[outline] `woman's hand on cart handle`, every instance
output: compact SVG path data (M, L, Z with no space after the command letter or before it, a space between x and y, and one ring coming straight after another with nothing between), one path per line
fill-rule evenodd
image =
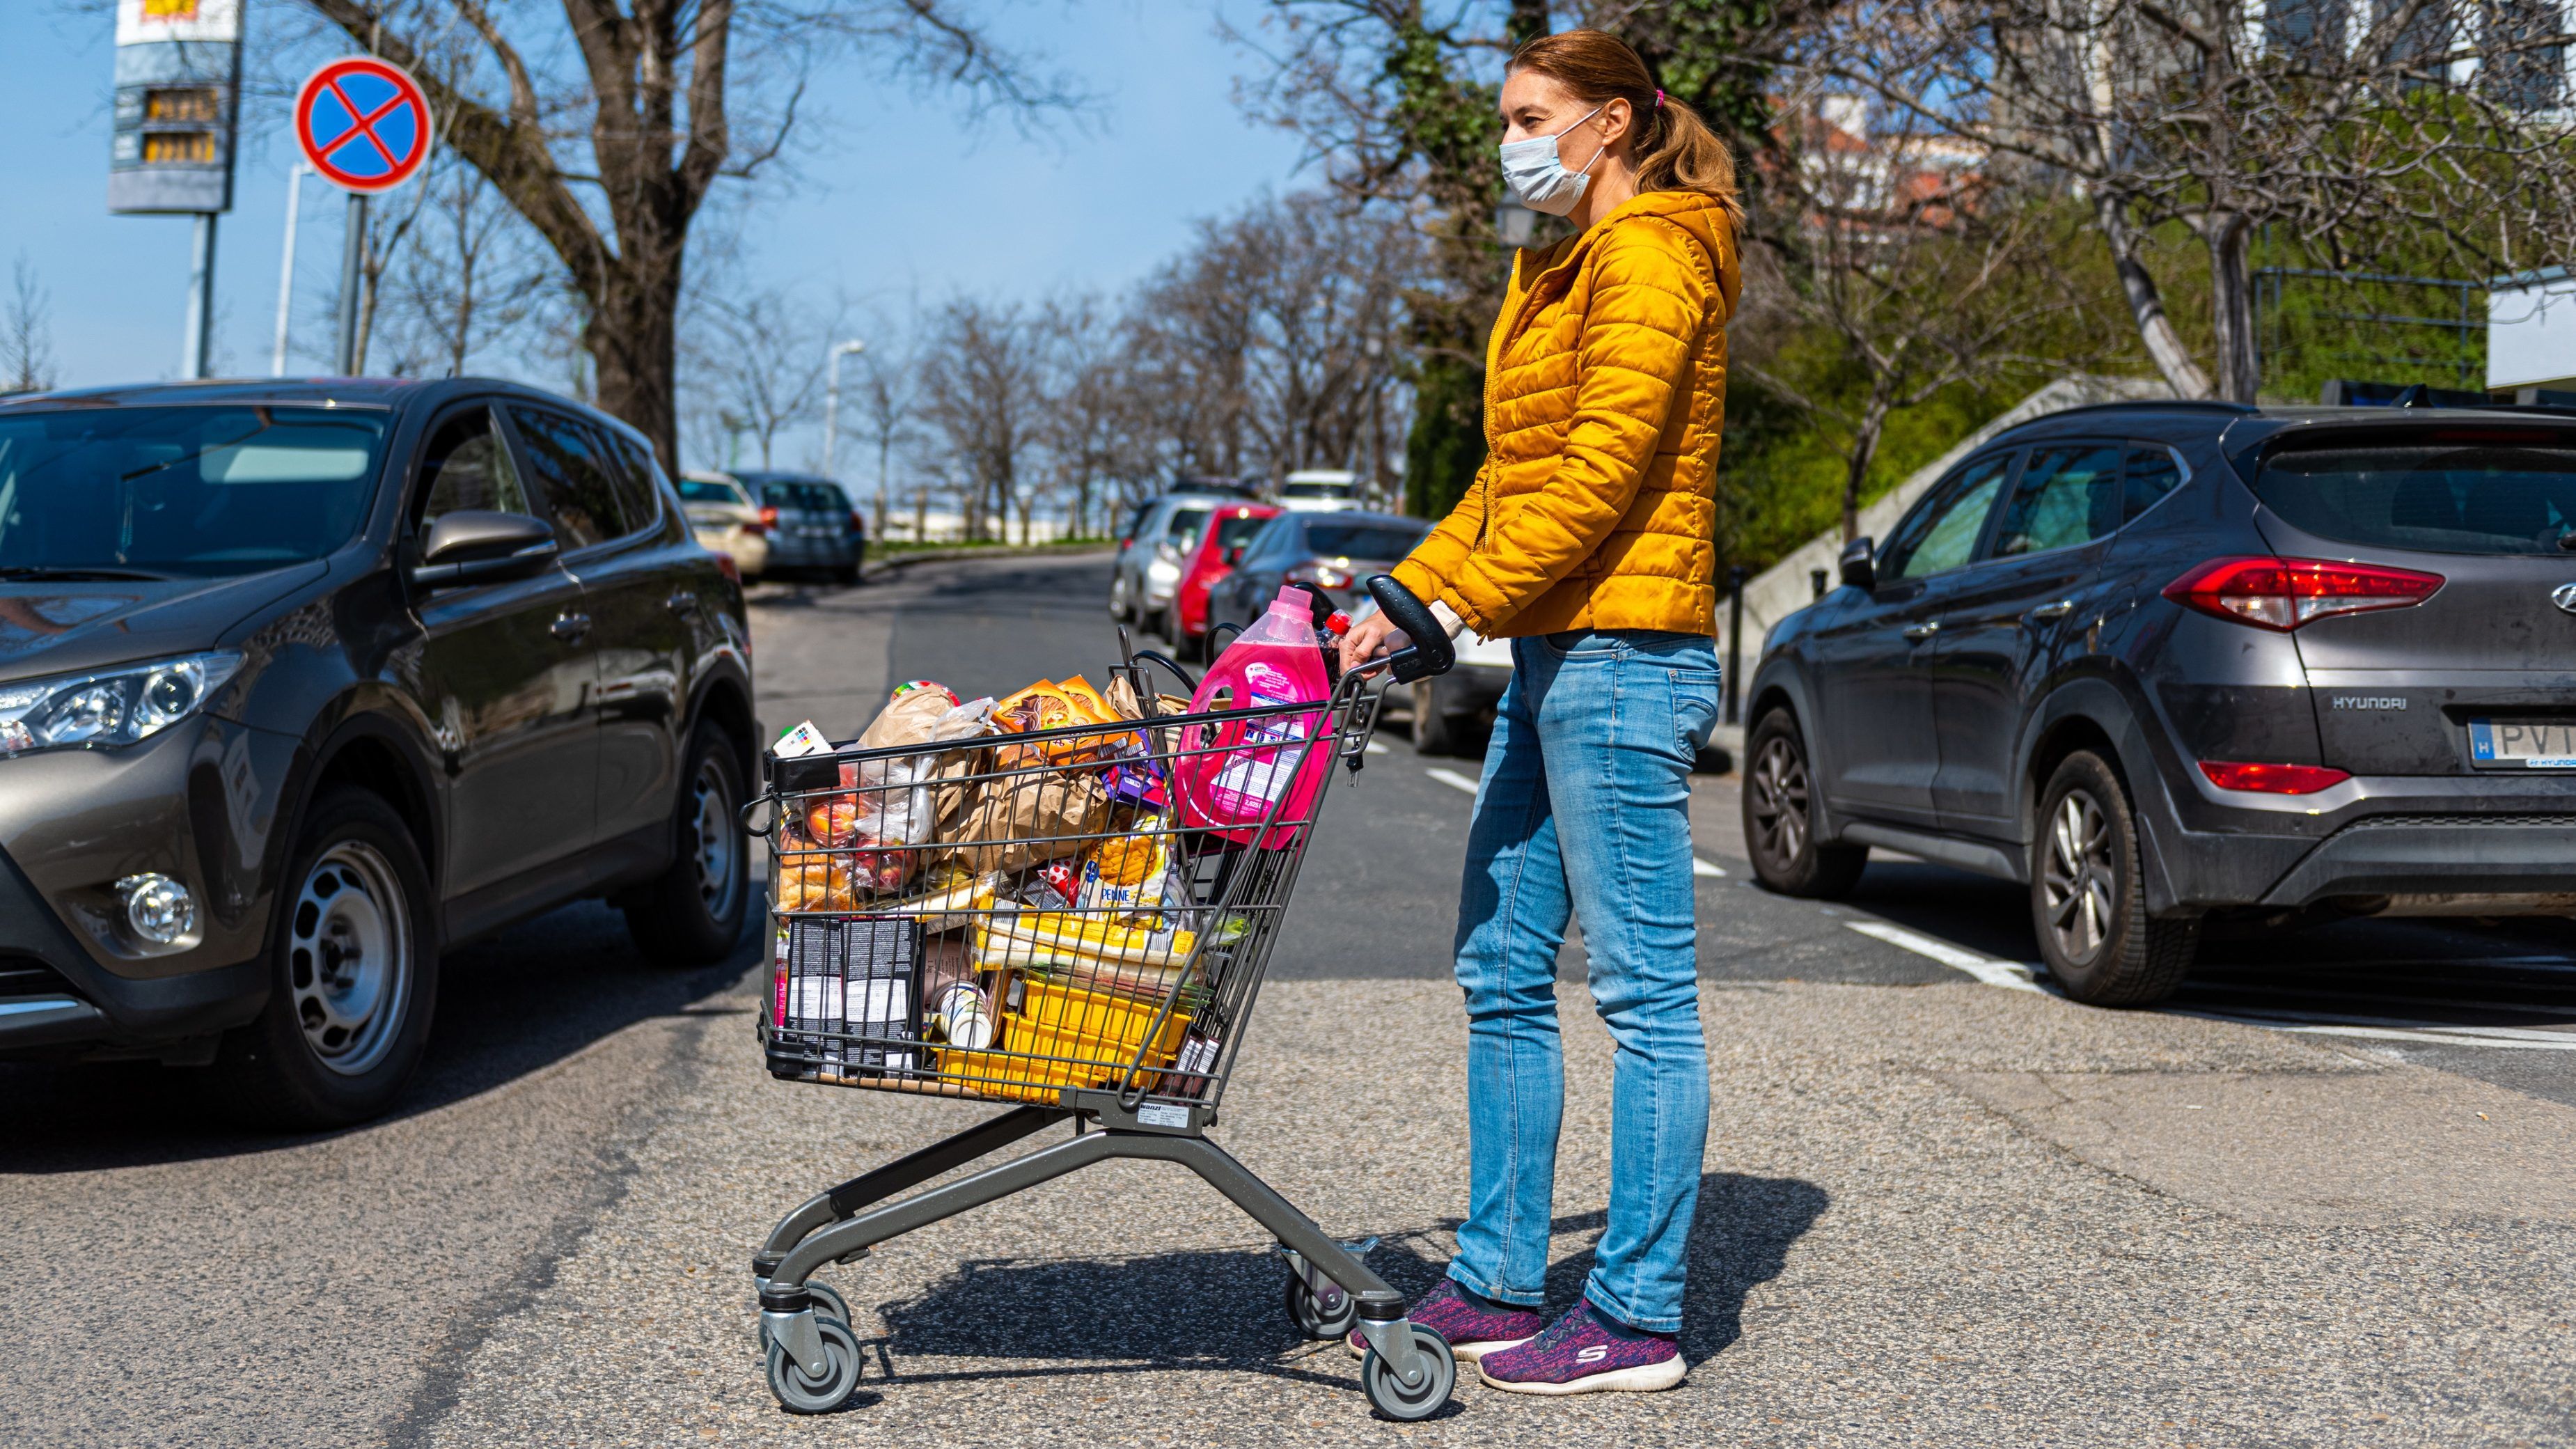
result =
M1404 636L1381 611L1356 621L1339 640L1342 670L1348 671L1379 657L1394 647L1400 647L1405 641Z
M1366 583L1378 612L1355 624L1342 640L1345 671L1363 666L1383 655L1394 679L1401 684L1447 672L1455 662L1448 623L1391 575L1372 576Z

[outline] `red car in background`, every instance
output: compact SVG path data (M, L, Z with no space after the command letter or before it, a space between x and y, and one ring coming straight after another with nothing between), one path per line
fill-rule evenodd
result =
M1186 553L1181 564L1181 576L1159 629L1185 661L1204 657L1209 623L1208 602L1211 588L1236 565L1245 544L1282 510L1274 506L1248 503L1219 505L1212 509L1195 546Z

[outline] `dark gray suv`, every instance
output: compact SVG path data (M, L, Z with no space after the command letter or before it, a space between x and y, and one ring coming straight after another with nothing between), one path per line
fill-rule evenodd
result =
M430 1022L441 950L586 895L616 899L646 954L676 963L716 959L737 940L751 890L737 813L755 749L746 619L738 581L693 540L678 500L639 434L593 410L511 383L465 380L191 384L43 395L0 403L0 1054L222 1064L253 1115L299 1126L349 1122L384 1109L418 1061Z
M1750 686L1744 824L1755 870L1775 890L1830 897L1851 888L1875 845L2026 883L2045 962L2073 997L2102 1004L2147 1004L2172 992L2190 967L2201 922L2214 911L2258 916L2576 914L2576 417L2535 410L2324 409L2157 403L2074 409L2002 433L1934 485L1876 549L1863 539L1845 554L1842 587L1773 628Z

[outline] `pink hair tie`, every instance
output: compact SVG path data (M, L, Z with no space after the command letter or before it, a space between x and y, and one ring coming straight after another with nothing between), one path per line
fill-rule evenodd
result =
M1661 89L1657 89L1655 96L1655 109L1662 109L1666 99L1666 93Z

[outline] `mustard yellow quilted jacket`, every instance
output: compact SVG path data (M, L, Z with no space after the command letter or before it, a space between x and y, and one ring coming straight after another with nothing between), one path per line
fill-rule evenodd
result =
M1471 628L1489 637L1525 636L1577 629L1715 632L1714 488L1723 413L1727 323L1741 290L1733 219L1721 204L1697 192L1640 193L1584 232L1547 250L1522 250L1488 348L1484 415L1488 457L1465 498L1395 571L1396 577L1423 599L1445 601Z

